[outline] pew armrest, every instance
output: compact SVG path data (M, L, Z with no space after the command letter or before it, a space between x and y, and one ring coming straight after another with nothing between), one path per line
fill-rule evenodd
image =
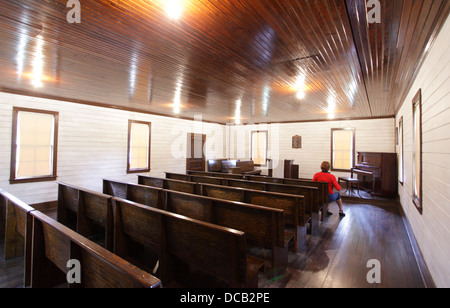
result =
M258 288L258 273L264 269L264 260L258 258L253 256L247 255L247 288Z

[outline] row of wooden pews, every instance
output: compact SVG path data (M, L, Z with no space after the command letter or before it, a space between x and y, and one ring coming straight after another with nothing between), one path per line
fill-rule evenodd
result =
M256 248L267 249L271 252L266 258L269 267L275 272L283 271L287 266L289 244L292 243L292 249L296 251L296 245L292 241L295 233L286 227L283 209L272 208L250 204L177 191L176 182L171 182L176 190L170 190L137 184L103 180L104 192L113 195L124 195L127 200L133 201L206 222L217 225L242 231L246 234L247 248L255 247ZM194 187L198 184L185 182L180 184ZM153 196L147 199L142 201L143 196ZM158 202L149 200L160 200Z
M138 184L125 183L103 180L103 194L62 183L58 185L57 222L3 192L0 199L4 215L0 215L0 224L5 222L7 233L0 235L5 237L5 258L25 254L25 286L40 287L64 285L65 275L68 270L64 260L83 258L83 267L90 270L82 276L89 280L77 285L65 285L71 287L122 286L114 283L119 275L112 269L109 278L108 262L119 262L123 267L132 266L127 273L142 272L147 275L145 280L122 279L130 286L159 287L183 286L194 287L258 287L258 272L269 269L274 276L286 269L289 249L296 252L305 247L307 224L313 233L317 232L319 212L325 206L322 183L280 179L257 176L242 177L198 173L192 174L166 173L166 178L138 176ZM51 272L51 279L39 280L45 271ZM95 264L99 260L106 264L104 268ZM104 277L97 277L99 272L108 274ZM35 264L45 264L41 268Z
M166 287L178 287L201 288L209 287L256 288L258 284L258 273L263 265L260 261L246 255L246 234L243 232L200 221L189 218L185 216L154 208L123 199L113 198L115 223L114 248L115 253L144 268L153 269Z
M127 189L132 193L127 195L116 188L116 194L138 201L142 204L104 194L94 192L63 183L58 183L57 218L58 222L40 213L38 217L30 216L32 220L22 233L26 235L26 230L30 230L34 237L24 236L30 243L39 243L26 250L31 252L30 258L26 257L26 264L31 264L31 271L25 270L25 286L46 287L63 284L65 271L64 264L66 257L75 258L84 256L74 244L65 240L61 241L62 236L50 230L62 230L76 240L83 238L103 251L107 248L111 250L108 254L135 266L139 270L156 279L161 287L212 287L256 288L258 284L258 274L264 266L263 260L247 255L247 236L245 232L194 219L157 208L162 190L149 187L145 190ZM284 233L282 210L267 209L270 213L264 219L270 218L270 223L277 222L281 228L270 231L269 236L276 235L277 245L281 243L286 247L290 240ZM287 249L275 247L274 260L276 264L287 263ZM82 267L94 272L87 261L82 261ZM109 277L109 270L102 269L103 276ZM272 239L260 237L268 244ZM94 285L83 281L84 286L90 287ZM260 215L256 222L261 223L263 219ZM112 271L111 282L116 278ZM39 213L30 207L33 213ZM14 219L8 219L8 225ZM51 228L45 226L51 222ZM90 277L84 271L83 276ZM46 254L51 250L48 259ZM226 207L222 203L222 211ZM266 220L265 227L270 224ZM42 268L34 265L42 264ZM48 271L50 275L42 275ZM42 281L37 277L45 277ZM67 285L72 287L81 285ZM40 252L39 247L45 250ZM215 208L220 208L218 203Z
M219 286L244 287L257 287L258 273L263 266L265 262L246 254L247 240L261 242L272 250L272 264L276 267L287 267L288 245L294 233L285 232L283 212L279 210L259 207L186 194L181 192L165 190L161 188L144 186L135 184L103 180L103 193L113 196L114 214L114 252L146 270L152 270L157 262L161 269L160 276L165 286L176 285L176 281L184 281L184 285L191 286L202 286L202 282L186 282L191 275L182 270L183 266L173 267L174 256L169 252L179 251L178 242L183 241L190 244L185 250L183 259L178 258L180 264L193 268L197 268L197 276L199 271L214 273L216 279L228 282ZM152 226L141 218L158 210L167 214L174 214L189 220L191 232L168 232L176 226L171 224L161 229L148 229ZM127 228L121 228L124 222L123 213L118 210L120 204L118 198L127 200L137 207L147 208L147 212L142 209L140 215L136 215ZM235 237L238 229L239 236L244 237L243 244L227 246L222 243L230 243L230 240L223 242L223 236L211 237L212 233L218 233L218 228L223 233ZM196 252L204 251L206 258L200 262L197 258ZM254 232L249 226L249 220L263 231ZM217 272L217 268L227 268L225 272ZM235 276L237 272L247 274L243 276ZM174 271L171 275L167 274L169 268ZM230 258L218 258L213 256L226 256ZM196 237L192 237L192 232L196 233ZM174 238L166 236L170 233ZM168 219L161 218L165 223ZM136 250L136 245L141 248Z
M293 251L297 252L301 248L305 245L307 230L307 224L311 221L311 217L309 213L312 209L306 209L304 196L295 195L272 192L267 192L245 188L208 184L169 179L156 178L148 176L138 176L138 183L142 185L176 191L199 195L214 198L239 202L271 208L283 210L287 230L293 230L294 234L294 244Z
M307 186L304 183L290 184L275 183L268 180L273 178L264 177L265 181L258 181L243 179L226 178L215 176L214 177L202 175L182 174L166 172L166 178L199 183L220 185L225 186L237 187L270 192L275 192L303 196L305 199L305 205L306 213L311 216L310 225L312 234L318 234L319 219L323 219L323 215L319 214L327 211L326 204L321 196L323 195L323 187Z
M24 287L40 288L44 287L99 288L115 287L120 288L156 288L161 287L161 280L135 266L64 225L26 204L5 191L0 190L0 222L4 230L0 235L4 237L5 253L4 258L7 259L24 256ZM71 262L76 259L81 265L77 283L68 283L67 276L71 270Z
M257 175L246 175L226 174L215 172L193 171L187 171L188 175L200 176L213 177L226 178L246 180L252 181L285 184L290 185L305 186L309 186L318 188L319 192L318 197L318 206L322 208L323 212L327 213L328 197L328 182L316 182L309 179L278 178L274 177L265 176ZM321 216L322 221L324 216Z
M270 268L274 275L283 271L287 268L288 244L294 238L291 250L296 252L305 246L307 227L308 222L311 230L317 229L319 212L325 202L321 198L323 191L322 183L316 183L309 186L307 181L292 184L274 183L276 179L272 178L259 177L258 181L239 179L234 175L225 178L216 176L212 178L209 174L201 175L166 173L166 178L158 178L142 175L138 176L138 184L103 180L103 193L122 198L140 204L171 212L209 223L239 230L245 233L247 237L247 248L256 247L264 251L269 250L270 254L264 254L266 268ZM256 251L249 249L250 254Z

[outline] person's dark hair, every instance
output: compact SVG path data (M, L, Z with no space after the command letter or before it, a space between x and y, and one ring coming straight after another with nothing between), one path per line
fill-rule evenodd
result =
M328 172L330 169L330 163L326 161L324 161L321 165L321 170L324 172Z

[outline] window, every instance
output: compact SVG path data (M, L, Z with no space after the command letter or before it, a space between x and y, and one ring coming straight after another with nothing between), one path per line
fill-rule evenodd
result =
M413 166L413 201L418 211L422 214L422 149L422 125L421 102L422 104L421 95L421 90L419 90L413 100L413 160L412 158Z
M13 121L11 159L10 184L27 182L44 181L49 181L56 180L57 168L57 148L58 122L59 114L55 112L13 107Z
M255 166L262 166L266 165L267 159L268 136L268 131L252 131L251 136L251 158L254 162Z
M403 141L404 136L403 129L403 117L401 117L399 122L398 135L398 153L399 151L398 158L398 179L401 185L405 184L404 183L404 150Z
M350 169L354 167L355 147L355 129L348 128L344 129L332 129L331 148L331 166L332 170L350 171Z
M150 155L151 133L151 123L146 122L134 121L130 120L129 123L128 146L128 154L127 173L150 172Z

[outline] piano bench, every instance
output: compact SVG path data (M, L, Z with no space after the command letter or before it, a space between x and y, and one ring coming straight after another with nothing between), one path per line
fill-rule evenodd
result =
M353 185L357 185L358 193L357 195L360 196L360 180L349 177L339 177L338 180L339 186L341 182L342 181L347 183L347 188L346 192L350 192L350 196L349 194L350 197L353 191Z

